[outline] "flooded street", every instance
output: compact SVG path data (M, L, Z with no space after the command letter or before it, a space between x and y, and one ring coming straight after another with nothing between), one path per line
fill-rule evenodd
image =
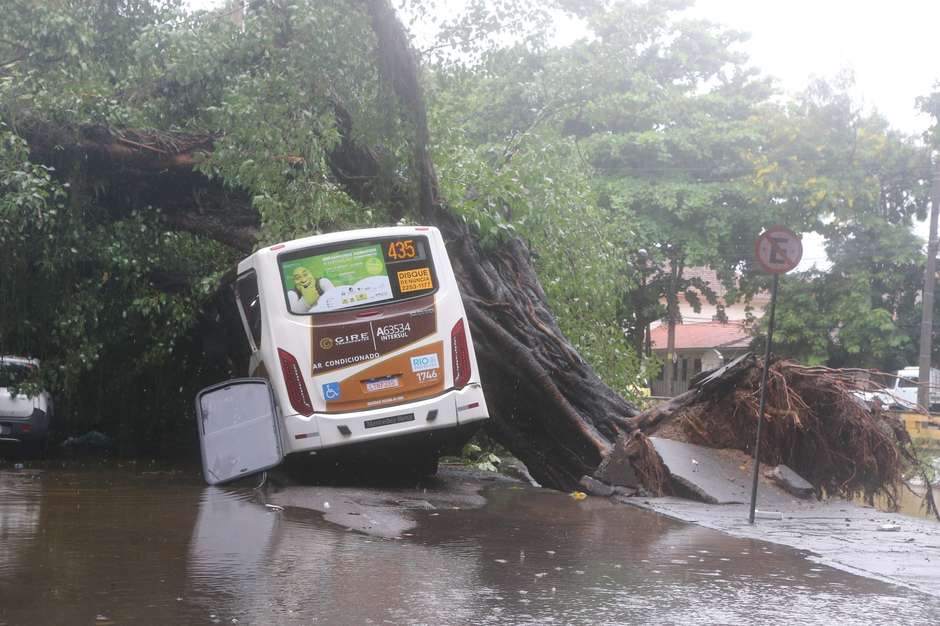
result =
M286 486L206 488L195 473L148 474L115 470L22 470L0 469L0 624L309 624L424 624L821 623L936 623L940 599L812 563L797 551L748 539L740 539L598 498L576 501L568 495L446 468L440 478L420 486L395 484L372 488Z

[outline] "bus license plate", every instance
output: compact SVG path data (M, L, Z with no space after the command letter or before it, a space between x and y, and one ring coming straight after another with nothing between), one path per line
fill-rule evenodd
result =
M365 429L413 421L415 420L414 414L402 414L404 415L391 416L389 417L367 420L364 423Z
M365 381L365 387L367 392L373 392L390 389L398 388L400 385L398 377L389 377L373 380Z

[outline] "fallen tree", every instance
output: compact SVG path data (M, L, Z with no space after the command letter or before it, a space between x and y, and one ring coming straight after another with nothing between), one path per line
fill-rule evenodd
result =
M529 249L519 238L509 238L485 248L472 228L450 210L439 191L437 178L428 149L428 125L418 65L404 29L388 0L363 0L349 3L368 16L375 39L375 63L404 127L412 130L406 173L381 191L375 181L382 170L383 147L365 145L357 132L355 116L334 97L331 112L338 140L325 141L328 171L332 182L363 207L382 205L388 216L436 225L444 234L466 306L492 418L489 427L495 437L521 459L541 484L561 489L573 489L582 475L592 472L615 439L633 428L627 420L638 411L618 393L606 385L561 332L533 267ZM255 247L262 220L248 190L202 165L212 161L225 137L225 132L123 127L96 122L69 125L33 117L17 120L16 131L29 142L31 160L53 168L63 183L74 184L72 193L77 201L92 194L101 210L93 216L98 221L126 219L132 213L160 208L163 226L216 241L244 253ZM290 170L310 165L303 154L285 153L272 157L291 177ZM275 46L289 47L294 28L286 18L278 29ZM269 8L272 16L288 15L289 9L274 2ZM332 224L321 222L318 227L328 231ZM231 334L232 344L242 343L237 335Z
M765 414L761 437L761 462L769 466L785 464L810 482L818 494L851 498L861 494L871 503L876 495L883 495L896 508L899 489L907 488L906 479L912 473L929 485L925 469L901 420L877 406L871 407L860 400L859 392L870 390L871 383L856 371L806 366L778 358L772 362L769 373ZM704 373L694 382L691 390L668 403L637 415L633 420L638 430L635 437L642 440L646 434L721 449L733 449L753 454L758 418L762 360L749 353L716 372ZM640 476L653 475L657 480L644 482L652 491L663 491L665 484L658 460L647 457L634 461ZM940 519L931 489L926 489L925 508Z

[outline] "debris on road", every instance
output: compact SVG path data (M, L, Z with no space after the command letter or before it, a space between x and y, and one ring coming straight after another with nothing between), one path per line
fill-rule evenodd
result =
M756 509L755 512L755 519L774 520L783 520L783 514L778 511L767 511Z
M640 486L640 482L633 468L631 457L637 445L630 446L634 439L630 437L621 437L616 442L613 448L600 464L594 473L594 477L600 481L613 486L635 488Z
M714 504L739 503L747 502L749 497L750 481L748 472L740 469L742 462L747 462L746 456L742 452L710 450L698 445L651 436L649 440L667 469L672 481L673 490L679 495Z
M112 449L116 447L113 439L109 436L98 431L93 430L85 433L79 436L71 436L67 438L60 444L62 447L102 449Z
M765 476L771 480L778 486L791 494L801 498L810 498L814 493L813 485L791 469L785 465L778 465L765 472Z
M589 494L594 496L607 497L614 495L615 492L614 487L601 481L586 475L581 478L579 485Z

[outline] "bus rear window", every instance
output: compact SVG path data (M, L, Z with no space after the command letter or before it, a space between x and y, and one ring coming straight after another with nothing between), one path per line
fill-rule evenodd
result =
M278 259L288 311L295 314L324 313L403 300L432 293L438 286L426 237L400 237L357 241L323 246L282 254Z

